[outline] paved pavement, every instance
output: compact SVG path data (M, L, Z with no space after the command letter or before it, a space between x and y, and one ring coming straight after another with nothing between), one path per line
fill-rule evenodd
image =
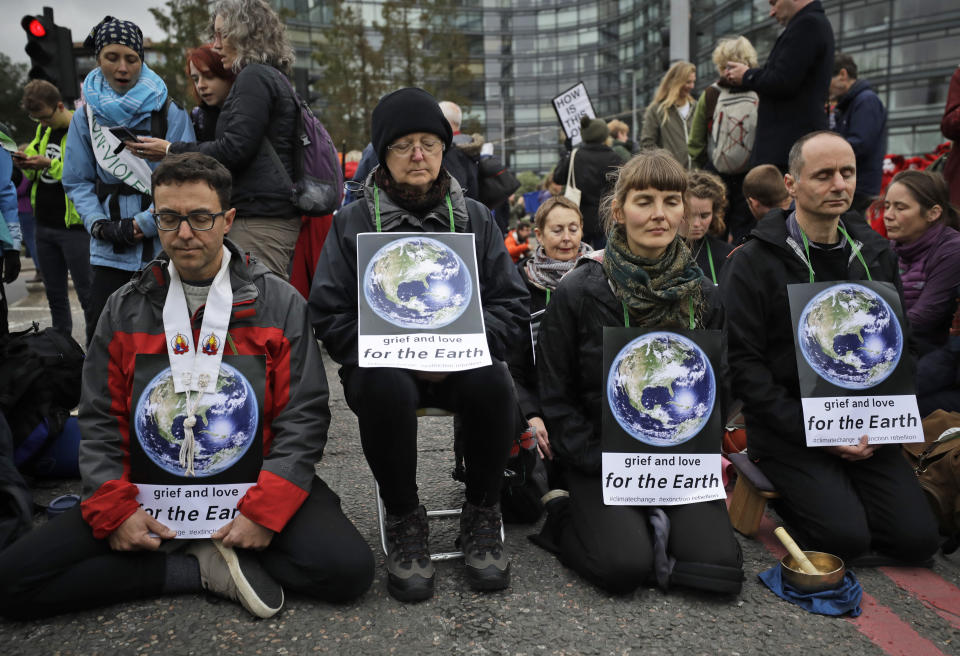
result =
M479 594L468 589L458 561L438 564L436 598L416 605L398 603L387 594L376 522L373 483L361 451L356 419L346 406L333 363L325 357L333 418L328 445L317 472L340 494L345 510L378 555L378 573L371 590L353 604L333 605L292 597L282 612L272 620L256 621L235 604L192 595L149 600L125 605L77 612L43 621L16 623L0 620L0 654L82 656L101 654L187 655L192 654L417 654L614 655L631 654L815 654L933 656L960 652L960 552L949 558L938 556L932 570L899 568L856 569L865 592L862 615L856 620L816 616L778 599L758 581L757 574L774 565L779 554L771 531L777 518L771 514L764 523L760 540L740 539L747 579L740 596L718 597L678 589L666 594L648 587L626 596L610 597L587 583L525 538L539 526L507 526L507 544L512 556L513 584L506 592ZM463 493L448 474L452 467L451 422L447 419L422 419L419 451L421 496L431 507L459 505ZM32 288L11 310L11 330L35 320L50 325L42 292ZM79 487L77 481L39 481L35 496L40 503ZM453 544L456 521L436 520L432 524L432 545L443 549ZM76 304L74 335L82 342L82 317Z

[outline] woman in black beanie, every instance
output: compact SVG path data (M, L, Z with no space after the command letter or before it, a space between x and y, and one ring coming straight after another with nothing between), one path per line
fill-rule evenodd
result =
M415 602L433 595L434 568L429 555L427 518L417 494L416 473L417 437L416 409L427 404L453 411L461 418L467 481L459 534L469 583L477 590L503 589L509 585L509 565L500 536L500 487L511 440L516 433L516 393L504 360L521 333L528 296L487 207L465 197L459 183L441 167L444 150L450 146L453 134L434 97L419 88L402 88L383 97L372 113L372 142L381 163L366 179L360 198L337 213L318 262L309 301L316 333L340 368L347 403L358 416L364 454L379 485L386 512L388 591L399 600ZM493 364L482 368L446 373L427 373L395 368L362 368L358 367L357 234L371 232L453 232L474 234L484 325Z

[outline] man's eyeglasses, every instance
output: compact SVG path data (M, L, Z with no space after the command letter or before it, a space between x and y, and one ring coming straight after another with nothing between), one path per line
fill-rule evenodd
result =
M415 148L419 147L422 153L432 155L442 151L444 145L442 141L430 139L426 139L417 144L410 142L398 142L387 146L388 150L398 155L403 156L411 154Z
M164 231L174 231L179 229L182 222L186 221L192 230L197 231L207 231L213 228L216 217L224 215L227 211L221 211L217 213L196 212L185 215L170 212L154 212L152 215L156 224L158 229Z
M57 112L57 108L54 108L49 115L43 116L35 116L29 113L28 116L31 120L35 122L39 122L52 119Z

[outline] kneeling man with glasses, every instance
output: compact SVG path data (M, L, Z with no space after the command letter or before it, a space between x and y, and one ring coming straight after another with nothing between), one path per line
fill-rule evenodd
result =
M89 348L83 371L80 460L84 502L26 535L0 553L0 614L13 618L32 618L154 596L205 591L237 601L257 617L270 617L281 609L285 590L327 601L346 601L361 595L373 581L374 563L369 546L341 510L338 496L314 473L325 444L330 417L326 376L303 298L292 287L226 240L236 211L229 207L231 176L225 167L208 156L193 153L166 157L152 174L154 214L164 252L109 298ZM191 530L167 526L178 512L155 511L144 489L194 496L229 477L223 461L244 450L221 448L226 441L248 447L239 460L255 457L252 473L236 501L217 500L222 525L199 539L185 539ZM240 392L255 391L253 428L244 431L227 415L241 395L216 401L234 386L242 358L258 362L240 384ZM147 461L143 454L164 470L157 484L148 487L130 470ZM150 380L134 373L150 357L160 373ZM155 432L164 438L160 446L148 444L144 436ZM158 409L144 421L144 403Z

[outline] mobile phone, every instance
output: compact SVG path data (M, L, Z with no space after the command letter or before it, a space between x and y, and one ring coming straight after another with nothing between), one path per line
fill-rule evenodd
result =
M137 135L128 128L124 126L110 127L109 131L122 142L128 141L135 142L139 140Z

